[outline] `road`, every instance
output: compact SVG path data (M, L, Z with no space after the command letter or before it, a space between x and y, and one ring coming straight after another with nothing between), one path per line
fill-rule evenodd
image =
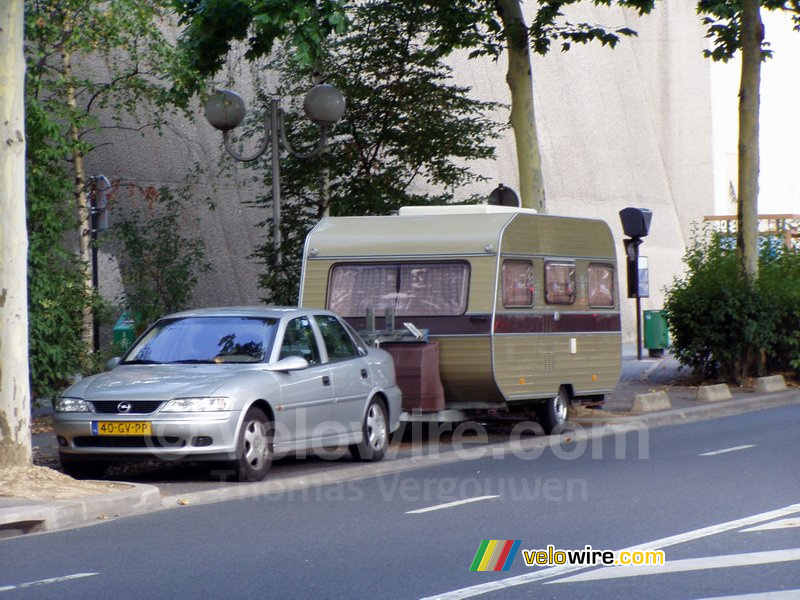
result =
M480 452L482 458L426 463L425 467L372 478L152 513L87 527L0 541L0 600L7 598L338 598L463 598L478 595L489 598L661 598L762 597L769 592L779 599L800 597L800 437L797 433L800 406L790 406L585 442L567 441L555 447L527 445L514 452ZM526 567L521 550L544 549L549 545L565 550L663 549L666 563L659 567ZM482 540L520 540L520 548L508 572L469 572Z

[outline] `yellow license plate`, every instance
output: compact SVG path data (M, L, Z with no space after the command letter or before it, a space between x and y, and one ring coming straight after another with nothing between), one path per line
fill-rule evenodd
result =
M139 435L152 435L151 423L146 421L139 422L139 421L122 422L114 421L92 421L92 435L103 436L116 436Z

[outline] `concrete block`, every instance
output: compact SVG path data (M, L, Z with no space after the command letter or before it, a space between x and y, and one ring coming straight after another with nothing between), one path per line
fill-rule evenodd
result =
M697 400L700 402L712 402L731 399L732 396L730 390L726 384L718 384L714 385L707 385L698 387Z
M671 408L671 403L665 391L658 391L656 392L637 394L635 395L632 408L632 412L640 413L667 410Z
M755 382L755 393L768 393L782 391L786 389L785 381L782 375L775 375L771 376L757 378Z

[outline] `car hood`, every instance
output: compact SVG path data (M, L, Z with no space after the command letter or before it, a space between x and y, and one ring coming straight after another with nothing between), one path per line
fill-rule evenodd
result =
M124 399L129 400L167 400L177 397L205 396L217 393L235 377L243 375L243 371L254 371L258 369L252 365L232 365L135 365L127 366L121 365L108 372L92 376L79 381L63 392L61 396L69 396L81 398L91 401Z

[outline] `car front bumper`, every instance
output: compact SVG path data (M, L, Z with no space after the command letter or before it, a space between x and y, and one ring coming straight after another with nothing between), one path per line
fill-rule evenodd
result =
M241 411L232 411L203 413L145 414L132 418L121 419L116 415L106 415L86 413L57 413L54 420L54 427L60 453L75 459L83 458L108 459L156 458L167 460L210 460L233 459L236 455L236 435ZM132 423L149 423L150 435L104 435L98 432L100 423Z

